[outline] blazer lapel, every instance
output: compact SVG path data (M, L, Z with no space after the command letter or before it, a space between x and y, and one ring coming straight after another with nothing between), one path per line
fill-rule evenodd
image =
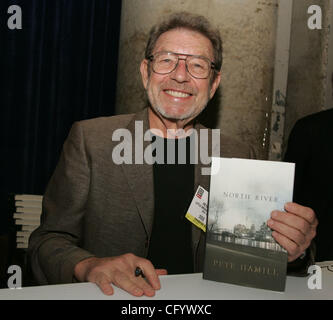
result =
M149 128L148 111L145 109L137 113L129 124L127 128L131 133L132 137L132 164L122 164L123 169L126 176L128 184L135 200L138 211L147 234L149 240L152 227L154 211L154 189L153 166L146 163L144 159L144 152L146 148L150 143L150 141L144 141L144 136Z

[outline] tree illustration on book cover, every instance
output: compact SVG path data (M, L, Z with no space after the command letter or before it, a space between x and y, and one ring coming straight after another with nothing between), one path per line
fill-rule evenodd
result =
M203 278L208 280L212 280L277 291L284 291L285 286L287 263L287 252L275 241L267 224L270 215L273 210L279 210L284 211L284 204L292 200L294 177L294 164L280 162L257 160L213 158L212 169L216 174L212 175L210 188L205 257Z

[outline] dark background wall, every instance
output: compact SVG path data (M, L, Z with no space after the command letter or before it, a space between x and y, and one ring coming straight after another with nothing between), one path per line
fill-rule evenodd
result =
M6 234L8 227L7 197L9 193L43 194L48 181L58 160L62 146L74 121L101 116L109 116L114 114L120 21L121 11L121 0L0 0L0 169L0 235ZM6 12L11 5L19 5L22 10L22 30L10 30L7 26L8 18L12 15ZM4 252L0 252L0 256L4 256Z

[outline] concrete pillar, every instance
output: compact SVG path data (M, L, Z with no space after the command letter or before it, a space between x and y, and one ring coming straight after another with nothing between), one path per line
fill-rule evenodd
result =
M332 31L332 19L333 0L310 0L294 1L294 2L292 25L290 54L290 58L288 78L288 86L286 104L286 116L284 138L284 152L286 148L288 137L293 126L298 119L307 115L327 109L328 97L331 91L327 87L329 83L328 79L333 57L332 54L333 50ZM322 29L317 29L311 30L308 26L308 20L311 16L308 12L308 8L312 5L317 5L321 7L322 11Z
M324 51L324 68L326 68L326 85L325 96L326 94L324 108L327 109L333 108L333 51L333 32L332 28L333 24L333 0L328 0L326 8L328 8L326 12L325 22L326 36L326 43Z
M150 28L163 17L173 12L183 10L204 15L220 30L224 44L224 63L222 67L222 82L216 96L208 107L207 113L203 117L208 125L221 128L224 133L232 136L246 143L251 143L257 150L260 158L266 158L268 149L268 132L272 102L272 89L277 8L277 0L157 0L123 0L118 71L117 98L116 113L129 113L142 109L146 103L145 93L140 79L139 65L144 56L144 50Z

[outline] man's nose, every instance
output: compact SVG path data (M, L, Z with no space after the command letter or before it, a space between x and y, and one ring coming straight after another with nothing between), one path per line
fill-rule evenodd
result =
M179 59L178 64L174 71L171 74L172 79L176 80L178 82L185 82L189 81L190 76L187 70L185 60Z

